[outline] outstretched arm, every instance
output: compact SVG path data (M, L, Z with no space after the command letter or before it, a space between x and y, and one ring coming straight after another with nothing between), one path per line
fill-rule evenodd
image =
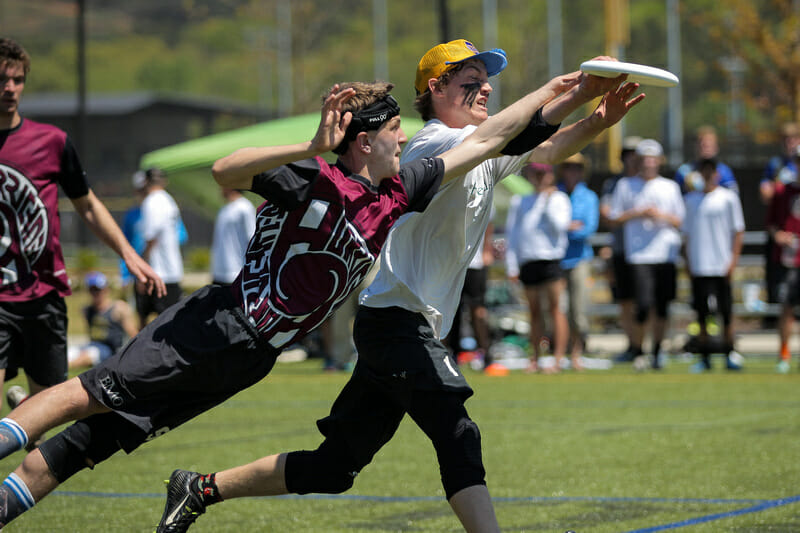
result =
M585 147L600 133L605 129L615 124L625 116L629 110L646 98L644 92L633 96L639 85L635 83L625 83L607 92L600 103L591 115L575 123L561 129L547 140L535 148L531 156L531 161L550 164L556 164Z
M527 126L536 111L549 100L573 87L579 80L579 74L573 73L555 78L539 89L527 95L485 121L460 144L439 156L445 162L445 172L444 183L464 174L486 159L496 156L504 146Z
M621 75L615 78L608 78L577 72L581 77L578 84L560 97L549 102L543 107L543 118L550 124L559 124L581 106L601 96L617 87L620 83L626 79L628 75ZM617 61L615 57L599 56L592 59L594 60Z
M225 187L250 190L254 176L285 164L322 154L335 148L344 139L345 133L351 119L351 114L342 112L342 105L356 93L352 88L341 90L336 84L326 98L322 108L320 124L314 138L310 141L291 145L242 148L215 162L212 168L212 173L218 184Z

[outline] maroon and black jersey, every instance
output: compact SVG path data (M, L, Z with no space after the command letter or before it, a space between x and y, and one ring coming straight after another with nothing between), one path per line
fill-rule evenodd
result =
M28 301L54 291L63 296L71 293L60 243L60 220L58 210L58 184L69 198L78 198L88 194L89 188L75 150L65 132L53 126L24 119L16 128L0 131L0 301Z
M444 174L443 161L437 158L422 159L403 166L398 175L381 181L378 187L363 177L352 173L340 163L332 165L317 157L281 167L254 177L252 190L268 200L258 208L256 230L246 252L244 267L232 285L234 293L249 319L267 342L276 348L281 348L300 338L321 324L342 301L358 287L375 261L392 225L406 212L424 210L438 189Z

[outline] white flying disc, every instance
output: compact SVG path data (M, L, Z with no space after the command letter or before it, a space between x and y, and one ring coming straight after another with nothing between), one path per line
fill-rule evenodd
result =
M608 78L616 77L622 74L628 74L627 81L636 82L645 85L659 86L664 87L673 87L678 85L679 81L678 77L668 71L655 67L639 64L617 61L595 60L584 61L580 66L580 70L585 73Z

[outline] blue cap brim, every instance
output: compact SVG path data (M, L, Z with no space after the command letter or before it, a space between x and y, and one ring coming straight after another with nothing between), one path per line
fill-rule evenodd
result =
M485 64L487 71L487 75L490 77L495 76L505 69L508 63L505 51L499 48L495 48L477 54L456 62L447 62L447 64L457 64L475 58L480 59Z

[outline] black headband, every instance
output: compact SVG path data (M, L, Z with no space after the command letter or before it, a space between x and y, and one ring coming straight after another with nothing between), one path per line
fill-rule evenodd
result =
M339 155L345 153L350 142L354 140L361 131L370 131L379 129L386 122L400 114L400 107L396 100L390 95L386 95L381 99L354 113L343 140L333 151L335 153Z

